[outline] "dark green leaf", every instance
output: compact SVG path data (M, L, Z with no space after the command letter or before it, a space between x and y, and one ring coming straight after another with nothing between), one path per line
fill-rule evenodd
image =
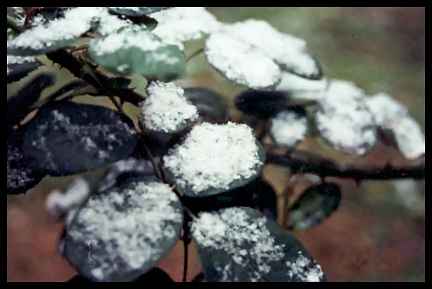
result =
M159 260L167 254L175 244L179 236L183 221L181 204L168 185L149 179L142 178L141 180L136 179L105 191L92 194L86 204L84 204L74 216L73 220L67 224L64 242L64 255L76 268L81 275L94 281L113 282L134 280L155 266Z
M138 73L147 78L168 81L175 79L183 73L185 68L185 58L184 54L177 46L164 43L160 38L145 29L134 27L129 27L103 38L94 40L90 44L89 49L89 53L92 59L98 64L115 73L126 74Z
M9 56L8 54L7 75L7 81L8 83L20 80L21 79L37 68L41 66L40 62L35 59L27 58L27 59L19 57Z
M326 278L320 267L296 238L290 233L282 229L276 222L269 219L256 210L249 208L238 207L221 210L211 213L202 213L192 224L192 235L198 246L198 251L205 277L208 282L250 282L254 281L281 282L309 281L316 282L325 280Z
M127 157L132 153L137 142L137 137L130 120L126 119L123 115L106 108L100 106L80 104L64 101L45 106L37 114L29 123L25 130L23 147L27 154L35 159L34 166L47 171L51 175L57 176L74 174L97 168Z
M21 134L13 133L9 135L7 141L7 194L20 194L24 193L36 185L41 181L44 176L42 172L37 171L31 166L29 158L25 155L22 149L22 143Z
M224 98L219 94L211 90L206 88L196 87L184 88L184 93L185 97L191 101L197 108L200 116L204 121L214 123L223 123L227 121L229 117L227 104Z
M40 97L42 91L50 85L54 84L55 80L55 75L48 73L41 73L36 75L27 81L15 94L8 97L7 102L7 126L11 127L22 121L25 116L30 112L30 108Z
M133 16L135 17L140 16L146 15L161 11L162 10L170 8L168 7L109 7L109 11L112 13L120 15Z
M309 188L290 206L288 220L288 229L295 229L304 230L315 226L319 224L329 217L332 213L336 211L339 206L341 199L341 191L339 185L332 183L322 183L324 184L315 185Z
M163 283L169 283L174 282L171 278L166 272L159 268L155 267L150 270L136 279L131 282L136 283L146 283L150 284ZM81 275L77 275L75 276L66 282L73 283L94 283L90 279L86 278Z

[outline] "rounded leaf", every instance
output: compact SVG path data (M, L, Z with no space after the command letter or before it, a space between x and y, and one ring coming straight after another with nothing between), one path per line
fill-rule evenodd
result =
M31 72L38 68L41 64L36 58L32 57L24 57L9 55L7 55L7 81L8 83L20 80Z
M166 255L175 244L179 236L183 221L181 204L177 197L168 185L154 181L142 179L130 182L103 192L94 193L75 215L74 219L67 225L64 243L64 255L77 269L81 275L94 281L100 281L109 282L134 280L152 268L162 257Z
M291 229L297 229L302 230L310 228L319 224L329 217L332 213L336 211L339 206L341 199L341 191L339 185L332 183L324 183L322 184L312 186L305 190L299 198L289 207L288 228Z
M132 26L120 30L103 38L92 40L89 46L89 53L91 57L95 62L116 73L125 74L137 73L142 75L147 78L168 81L176 78L184 72L185 66L185 59L184 54L177 46L164 43L160 38L143 28Z
M237 124L229 122L221 125L216 124L204 123L194 126L183 142L172 149L169 152L163 159L163 165L169 180L175 184L178 190L188 196L197 197L202 197L216 194L242 186L248 183L257 177L261 172L265 159L264 151L260 144L256 140L251 128L244 124Z
M223 123L227 121L229 117L228 109L227 104L224 98L219 94L210 89L199 87L184 88L184 94L186 98L194 104L197 108L200 116L204 121L212 123Z
M130 121L120 114L110 109L99 106L80 104L67 101L56 103L42 107L36 116L29 123L25 130L23 147L27 154L35 160L34 166L46 171L51 175L57 176L68 175L95 169L129 156L133 151L137 142L137 136Z
M255 209L241 207L224 209L211 213L202 213L192 222L192 235L198 246L198 251L206 281L211 282L297 282L317 282L325 280L325 276L320 267L313 259L301 244L293 235L279 227L277 223L265 217Z
M147 15L166 9L170 8L168 7L110 7L108 8L110 12L115 14L129 16L135 17L140 16Z

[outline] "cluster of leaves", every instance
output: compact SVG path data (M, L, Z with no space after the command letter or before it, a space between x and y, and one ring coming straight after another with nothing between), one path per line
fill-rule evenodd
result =
M277 225L276 192L262 176L268 148L261 142L268 133L274 146L294 149L310 132L311 125L334 147L350 153L363 154L376 143L376 130L380 126L393 132L400 148L411 159L424 154L424 136L405 110L385 95L385 101L392 104L384 116L369 106L383 105L383 95L368 99L363 91L347 81L325 80L318 60L307 51L305 40L279 32L264 21L252 20L230 24L221 23L202 7L115 7L41 8L31 14L19 7L8 8L8 108L7 119L8 139L7 194L24 193L39 183L43 177L72 175L106 167L106 174L96 179L81 179L63 192L53 192L46 203L50 212L65 219L66 224L60 250L81 275L70 281L142 281L160 277L161 273L154 267L181 237L186 249L191 238L197 243L205 281L324 281L326 277L320 267L291 233ZM180 88L171 81L181 78L185 71L184 42L207 36L204 51L210 64L228 79L249 89L235 98L236 107L264 127L258 140L249 126L229 122L230 116L224 97L213 91L201 87ZM304 229L319 224L340 206L341 192L338 185L321 181L306 190L290 207L289 229ZM75 102L73 98L82 95L107 97L117 109ZM54 89L59 70L57 65L74 75L70 82ZM391 120L405 118L405 127L413 128L416 140L410 142L404 131ZM130 103L141 111L137 116L124 112L124 103ZM133 77L146 84L144 90L132 86ZM55 70L44 70L48 65Z

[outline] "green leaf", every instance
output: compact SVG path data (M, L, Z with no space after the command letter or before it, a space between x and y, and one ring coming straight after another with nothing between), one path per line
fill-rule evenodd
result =
M112 13L120 15L131 16L135 17L140 16L142 16L150 14L161 11L162 10L170 8L168 7L109 7L109 11Z
M155 266L159 260L167 254L175 244L178 239L183 220L181 203L169 186L160 182L144 178L140 180L136 179L106 191L93 193L85 204L74 214L71 222L67 223L64 241L63 253L80 274L93 281L104 282L121 282L134 280Z
M258 211L250 208L240 207L234 207L210 213L201 213L192 223L192 235L197 244L199 255L206 281L213 282L298 282L306 281L313 282L323 282L326 278L320 267L296 238L290 233L284 230L275 222L265 217Z
M323 184L315 185L307 189L289 208L288 227L289 229L302 230L313 227L321 223L333 213L336 211L340 204L341 198L341 191L339 186L333 183L325 183Z
M137 137L130 120L115 111L101 106L80 104L67 101L63 101L44 106L28 124L24 132L24 142L23 147L27 154L35 160L34 166L47 171L50 175L59 176L68 175L95 169L125 158L132 154L137 142Z
M135 27L128 27L103 38L91 41L89 47L89 53L92 59L98 64L113 72L121 74L130 74L135 73L140 74L147 78L168 81L175 79L183 73L185 68L185 58L184 54L177 46L164 43L161 39L145 29L134 26Z

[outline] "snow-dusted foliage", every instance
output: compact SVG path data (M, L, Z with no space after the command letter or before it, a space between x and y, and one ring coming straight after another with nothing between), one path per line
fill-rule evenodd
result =
M260 147L257 142L250 127L246 125L229 122L225 124L217 124L203 123L194 127L183 142L170 151L163 159L165 169L171 174L178 189L190 196L203 196L215 194L247 183L258 175L262 167L264 161Z
M66 229L64 252L65 256L77 267L81 274L95 281L129 281L135 279L153 266L163 255L167 254L178 238L182 222L182 213L179 201L168 185L158 182L133 181L124 186L95 194L91 195L87 202L76 214L73 220Z
M364 154L375 145L377 139L375 121L373 116L366 105L364 100L365 96L363 91L351 82L339 80L332 80L324 96L319 103L320 109L316 116L317 126L323 138L336 148L346 152L360 155Z
M320 266L315 263L304 251L300 244L288 233L284 232L272 221L263 216L252 208L234 207L211 213L202 213L192 224L192 235L198 246L207 281L232 282L285 281L283 282L296 281L319 282L325 278Z
M316 101L320 100L325 94L328 83L327 79L313 80L308 79L289 73L283 73L281 79L280 83L277 85L276 90L287 91L291 97L295 99Z
M199 117L197 108L184 97L184 90L173 83L154 82L147 88L148 96L145 101L141 104L141 122L146 129L157 132L170 133L178 132L188 126Z
M308 128L307 119L305 115L294 111L282 111L275 116L271 120L271 124L270 133L272 137L277 145L289 147L293 147L299 142L304 139Z
M368 98L366 102L368 107L373 114L378 125L385 129L390 130L393 134L400 150L407 159L415 159L425 154L425 137L420 127L417 123L409 114L407 109L388 94L380 93Z

